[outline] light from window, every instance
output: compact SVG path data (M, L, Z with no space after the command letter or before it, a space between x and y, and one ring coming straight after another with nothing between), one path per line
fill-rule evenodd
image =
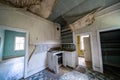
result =
M25 38L23 37L15 37L15 50L24 50L25 44Z
M83 35L85 36L81 36L81 50L84 50L84 39L85 37L89 37L89 35Z

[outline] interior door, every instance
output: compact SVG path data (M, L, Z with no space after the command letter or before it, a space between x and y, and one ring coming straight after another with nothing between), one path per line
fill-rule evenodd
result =
M91 50L90 41L90 37L85 37L84 40L84 55L85 61L92 61L91 54Z
M0 38L0 61L2 61L2 48L1 45L2 47L1 42L1 36Z
M0 38L0 50L1 48L1 36Z

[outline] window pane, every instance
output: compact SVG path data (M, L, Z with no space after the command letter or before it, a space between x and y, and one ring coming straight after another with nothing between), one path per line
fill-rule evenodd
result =
M16 43L24 43L24 37L16 37Z
M24 50L24 44L20 44L20 49L23 50Z
M19 42L23 44L24 43L24 39L20 39L22 40Z
M16 37L15 40L15 50L24 50L24 46L25 38L23 37Z
M19 44L16 44L15 46L15 50L19 50Z

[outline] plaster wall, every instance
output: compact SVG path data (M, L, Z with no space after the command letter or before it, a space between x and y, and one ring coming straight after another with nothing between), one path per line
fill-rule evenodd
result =
M47 61L46 63L47 56L46 58L47 54L47 50L48 50L52 47L57 46L55 45L60 44L60 30L61 29L57 30L57 26L59 28L61 27L57 24L49 21L37 16L25 11L25 10L18 9L9 7L1 4L0 7L0 25L6 26L9 27L20 29L22 29L29 32L29 52L28 56L30 54L32 47L31 49L31 45L33 46L37 45L37 48L40 48L36 50L35 54L32 56L30 60L27 64L28 68L27 66L27 75L26 77L31 75L39 71L44 69L45 68L46 68ZM3 26L0 26L0 28L1 27ZM38 46L43 46L41 47Z
M91 32L92 36L93 48L93 52L92 56L93 54L92 58L94 59L93 62L93 66L94 70L102 72L102 68L103 69L101 65L102 65L102 60L101 62L102 58L101 60L102 57L100 56L99 49L99 45L98 34L97 36L98 31L103 30L111 29L115 29L120 28L120 21L119 23L120 19L120 9L113 11L108 13L101 16L99 16L95 18L95 22L91 25L80 29L76 31L75 30L75 35L84 33Z

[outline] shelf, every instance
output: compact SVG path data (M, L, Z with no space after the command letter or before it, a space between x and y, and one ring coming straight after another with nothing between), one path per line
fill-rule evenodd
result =
M115 45L120 46L120 43L103 43L100 45L104 46L108 46Z
M105 48L101 50L103 51L120 51L120 48L107 48L105 49Z
M69 34L71 35L67 35L60 37L63 39L67 38L71 38L72 40L73 35Z
M116 67L120 67L120 65L113 64L109 63L104 63L102 64L112 66Z
M70 31L71 31L70 28L65 29L61 30L61 32Z
M70 32L67 32L61 33L61 36L67 35L71 34L72 36L72 32L68 31Z
M120 43L120 41L118 40L115 40L111 41L101 41L101 43Z

